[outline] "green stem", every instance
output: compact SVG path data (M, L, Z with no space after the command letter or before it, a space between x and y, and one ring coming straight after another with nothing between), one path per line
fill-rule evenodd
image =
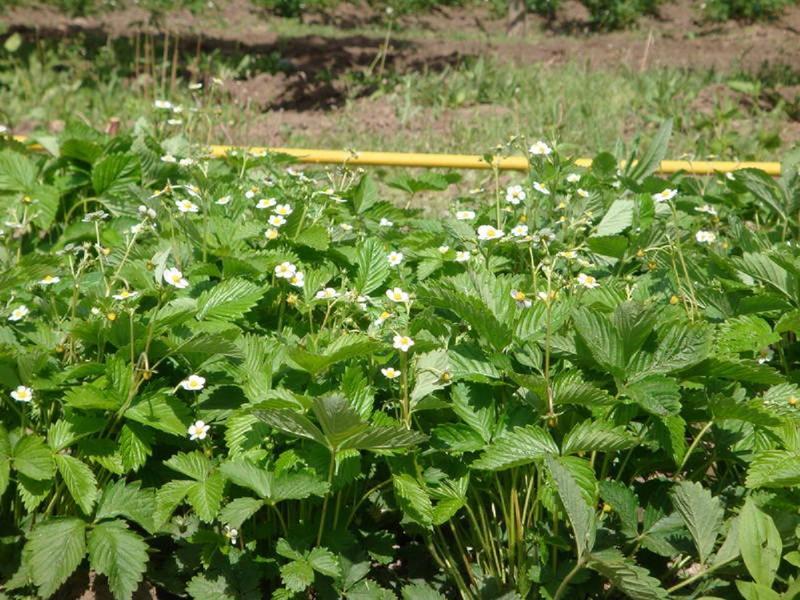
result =
M555 594L552 600L560 600L567 588L570 582L584 566L584 562L583 559L580 559L573 568L566 576L561 583L557 589Z
M316 540L316 546L320 545L326 519L327 508L330 495L330 488L333 479L336 456L336 449L332 447L327 482L328 480L329 490L324 499L323 504L319 528Z

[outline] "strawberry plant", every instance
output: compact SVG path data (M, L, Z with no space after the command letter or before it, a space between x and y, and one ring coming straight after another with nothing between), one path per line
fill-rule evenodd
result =
M0 330L0 596L49 598L89 571L118 600L128 600L142 586L189 598L622 598L793 598L797 593L800 457L796 336L800 326L800 255L796 246L800 197L796 162L787 160L781 179L749 169L707 180L653 175L670 139L666 123L650 148L621 158L603 152L583 171L544 141L529 145L530 172L506 188L493 176L488 189L460 195L453 176L398 177L390 185L407 193L455 193L450 208L436 219L384 199L379 181L347 168L304 172L285 157L235 152L215 161L180 138L161 139L143 122L130 134L108 137L74 123L37 154L7 139L0 150L2 323Z

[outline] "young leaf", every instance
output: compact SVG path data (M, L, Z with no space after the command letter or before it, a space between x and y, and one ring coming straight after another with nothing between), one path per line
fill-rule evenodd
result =
M81 563L86 553L85 522L76 518L58 518L39 523L30 534L25 550L28 554L31 577L41 597L48 598L62 585Z
M634 600L667 600L669 595L656 579L645 569L626 557L618 550L612 548L592 553L589 561L588 566L609 580L612 585Z
M316 547L309 552L307 559L314 570L324 575L335 578L340 576L341 570L338 558L328 549L321 547Z
M366 295L380 287L389 275L390 270L390 266L386 258L386 252L378 240L371 237L363 243L358 249L356 258L357 272L354 283L355 289L359 294Z
M45 443L43 439L35 435L27 435L18 440L13 451L13 466L20 473L32 479L40 481L50 479L55 475L55 464L52 451Z
M101 523L92 529L88 536L88 549L90 562L92 569L108 577L109 586L116 600L129 600L142 580L148 559L148 545L139 535L131 531L122 520Z
M429 496L425 490L414 478L407 474L393 475L393 484L397 501L406 516L416 523L425 527L430 527L433 519L433 508L431 500Z
M240 528L244 522L258 512L264 505L263 500L247 497L241 497L233 500L220 510L219 517L220 522L235 528Z
M219 510L222 498L224 483L221 473L215 472L202 481L198 481L193 483L188 487L186 495L188 501L197 514L201 521L208 523L213 522Z
M691 535L697 549L701 564L705 564L713 549L718 535L721 529L724 512L719 497L712 497L711 493L698 483L684 481L674 487L671 494L673 504L683 520Z
M71 495L84 514L89 515L94 507L98 494L97 481L90 467L79 459L72 456L56 453L54 457L59 473Z
M631 447L636 440L626 431L624 426L615 427L610 422L586 420L578 424L566 434L562 443L562 454L567 455L582 452L611 452Z
M783 546L781 538L772 518L757 507L751 498L748 498L740 514L738 533L739 547L742 558L748 571L757 584L771 588L774 581L781 558Z
M549 433L537 426L530 425L525 427L518 427L497 440L490 446L486 450L481 457L472 463L471 468L476 469L498 471L530 463L544 458L549 455L558 455L558 448Z
M212 320L226 322L231 322L240 318L254 306L263 295L262 287L243 279L234 278L225 280L209 290L202 293L198 299L198 311L196 316L197 320Z
M596 518L594 507L587 502L581 487L569 468L564 465L559 458L548 455L545 460L549 472L555 484L556 489L567 514L574 533L578 560L582 559L584 555L591 551L594 545L596 533Z

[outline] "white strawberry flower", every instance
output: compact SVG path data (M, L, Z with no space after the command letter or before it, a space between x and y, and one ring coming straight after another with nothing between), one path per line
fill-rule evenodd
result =
M379 316L373 323L376 327L380 327L387 319L391 318L392 314L390 312L384 311L379 315Z
M266 209L271 208L277 204L276 200L273 198L263 198L258 201L255 207L257 209Z
M274 228L270 228L265 231L264 235L267 240L271 241L277 239L279 236L279 231Z
M442 245L438 247L438 249L439 253L443 254L447 253L450 249L451 248L447 245Z
M161 110L173 110L173 104L169 101L160 99L156 99L154 102L154 108Z
M190 391L199 391L203 389L205 385L206 379L196 374L193 374L181 381L179 385L185 390Z
M285 224L287 220L283 216L279 215L271 215L268 220L268 223L274 227L279 227Z
M514 185L508 187L506 191L506 201L513 205L517 205L521 202L525 200L527 196L521 185Z
M195 163L194 159L190 158L186 157L188 158L183 158L178 161L180 166L184 167L188 167L194 165Z
M670 200L676 196L678 192L674 189L669 188L657 193L652 195L652 199L656 202L661 203Z
M384 217L385 218L381 218L379 223L379 227L393 227L394 223L390 220Z
M478 239L483 241L487 241L499 239L505 235L503 231L498 229L493 226L489 225L482 225L477 228Z
M30 312L26 305L21 305L12 311L8 318L8 320L16 322L21 320L25 318Z
M393 368L392 366L387 368L382 368L381 373L387 378L391 380L396 378L401 375L401 371Z
M251 188L245 192L245 198L250 199L251 199L255 196L259 189L255 188Z
M60 277L48 274L40 280L38 283L43 286L52 285L56 284L60 282Z
M549 156L552 152L552 148L548 144L543 141L538 141L530 146L529 151L531 155L538 156Z
M538 182L534 182L533 184L533 188L540 193L544 195L550 195L550 192L542 183Z
M330 287L326 287L316 293L315 298L320 299L329 300L337 298L340 294L335 289Z
M199 207L188 199L184 199L175 202L176 205L179 211L183 213L196 213L199 211Z
M15 400L21 402L31 402L33 395L33 391L31 388L21 385L9 394Z
M304 273L299 271L289 278L289 283L294 286L300 288L304 287Z
M274 267L275 276L279 278L290 279L295 275L297 271L297 267L291 262L286 261Z
M706 204L695 208L697 212L705 213L714 216L718 214L716 209L710 204Z
M408 302L409 298L409 294L398 287L386 290L386 295L389 300L399 303L404 302L402 303Z
M511 290L511 296L516 302L517 307L522 308L527 308L532 305L532 301L528 298L524 292L517 290Z
M578 284L586 288L590 289L594 289L600 285L596 278L590 275L580 273L577 278Z
M200 440L204 440L207 436L210 429L210 426L201 420L198 420L188 427L188 432L191 441Z
M174 164L178 162L176 158L170 154L166 154L166 155L161 156L160 160L165 163L172 164Z
M511 235L514 237L523 237L528 235L528 229L527 225L519 224L511 229Z
M136 297L138 294L138 292L125 289L121 289L118 293L113 295L112 298L119 301L125 300Z
M216 200L216 204L219 205L224 206L230 203L233 197L229 195L225 195Z
M589 192L581 188L579 188L575 191L577 195L583 198L587 198L591 195L590 194Z
M569 183L577 183L581 178L580 174L576 173L571 173L567 175L566 180Z
M398 266L403 261L404 257L403 253L396 251L391 251L387 256L388 263L392 266Z
M189 282L183 276L182 272L174 267L172 268L165 269L163 276L164 281L168 284L179 289L183 289L189 286Z
M469 251L458 251L456 252L455 261L458 262L467 262L471 259L471 255Z
M288 204L280 204L275 207L274 212L276 215L286 216L290 215L293 211L292 207Z
M713 243L716 239L716 234L711 231L701 230L696 232L695 238L698 243L704 243L708 244Z
M460 210L455 213L455 218L458 220L473 220L476 215L475 211L469 210Z
M393 347L404 352L408 352L409 349L414 345L414 341L410 337L401 335L395 335L393 339Z

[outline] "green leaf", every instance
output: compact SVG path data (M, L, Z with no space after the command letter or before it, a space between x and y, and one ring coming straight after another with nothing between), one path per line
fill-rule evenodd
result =
M591 251L602 256L606 256L619 259L623 257L628 247L628 240L625 236L619 235L611 236L595 236L587 238L587 243Z
M98 502L95 517L96 522L123 516L137 523L148 532L152 534L155 530L154 515L156 507L155 492L152 488L142 490L140 482L127 483L122 479L106 485Z
M538 426L530 425L524 427L518 427L497 440L483 453L481 457L472 463L471 468L476 469L498 471L526 464L543 459L547 456L558 454L558 448L549 433Z
M388 276L390 271L390 266L386 258L386 252L379 241L371 237L363 243L358 249L356 257L357 271L356 276L354 281L355 291L361 294L366 295L375 290L382 285Z
M617 331L609 320L599 313L583 308L577 310L573 316L576 331L585 344L594 359L600 367L621 378L624 371L626 362L624 351L624 344Z
M689 531L696 546L701 563L705 565L707 559L713 551L716 540L722 526L724 510L718 497L712 497L710 491L702 487L699 483L683 481L674 487L671 494L673 505Z
M282 473L274 479L272 494L270 500L273 504L285 500L301 500L313 496L324 497L328 492L330 487L328 483L320 479L313 474L309 473Z
M58 518L42 522L36 526L30 535L24 551L29 555L31 577L38 590L40 596L47 598L56 592L81 563L86 553L85 522L76 518Z
M745 485L749 488L757 488L761 487L772 488L781 488L800 485L800 454L782 450L767 450L756 453L753 457L748 469Z
M588 566L610 581L612 585L633 600L666 600L670 597L666 590L662 588L658 580L650 575L649 571L626 557L617 549L612 548L592 553L588 562Z
M617 199L612 203L600 222L597 227L595 236L614 236L620 233L632 225L635 204L633 200Z
M330 244L330 237L327 228L322 225L318 224L305 227L299 232L295 240L295 243L304 245L321 252L327 251Z
M672 131L672 119L666 119L662 124L653 140L648 148L638 160L633 164L626 165L627 176L636 181L640 182L645 178L655 173L666 155L667 150Z
M238 600L237 594L232 592L224 575L220 574L213 577L208 574L198 574L191 579L187 585L186 590L193 600Z
M0 499L8 487L10 480L11 454L11 443L6 429L0 423Z
M629 383L622 389L622 393L643 408L646 412L658 416L678 415L681 409L680 398L680 389L676 380L662 375L650 375L636 381Z
M181 503L187 495L189 490L192 486L194 482L183 480L174 480L163 485L156 493L156 509L154 515L154 522L156 527L162 526L171 516L174 511Z
M624 426L616 427L609 422L586 420L578 424L566 434L562 443L562 454L567 455L582 452L610 452L625 449L634 445L635 439L626 431Z
M258 512L264 505L263 500L247 497L241 497L233 500L222 509L219 514L219 518L220 522L235 528L240 528L244 522Z
M380 348L380 344L360 334L342 334L323 352L317 351L311 352L295 346L289 348L288 355L294 365L299 368L315 375L319 374L338 362L358 357L370 355Z
M377 185L373 179L369 174L364 174L355 188L353 196L353 204L357 214L362 214L377 202L379 198Z
M634 492L622 482L610 480L601 480L599 483L600 495L607 504L611 505L611 510L619 516L622 532L630 538L636 538L639 534L638 511L638 501Z
M198 481L193 483L188 487L186 496L189 503L197 514L201 521L208 523L212 523L219 511L223 493L224 481L221 473L216 472L203 481Z
M69 388L64 395L63 399L65 404L72 407L87 410L117 410L122 404L122 400L116 396L113 392L101 389L94 385L88 384L77 387Z
M270 498L272 494L273 475L265 469L256 466L244 458L233 461L224 462L219 469L226 478L237 485L250 489L255 492L262 498Z
M286 588L291 591L296 592L302 592L308 588L314 581L314 571L310 564L304 559L300 560L295 560L285 564L280 567L281 578Z
M341 575L341 569L338 558L331 551L326 548L320 547L316 547L308 553L307 559L312 568L319 573L331 577L336 578Z
M29 158L18 152L13 151L9 149L0 150L0 190L16 192L27 192L36 185L37 169L35 164Z
M748 498L740 514L739 521L738 535L739 547L742 558L749 573L758 584L770 588L774 582L781 559L783 546L780 534L777 529L772 518L757 507L751 498Z
M210 320L226 322L231 322L239 319L254 306L263 295L263 291L261 287L244 279L232 278L223 281L214 287L202 293L198 299L198 311L196 316L197 320Z
M781 600L785 597L770 588L753 582L741 581L736 581L736 587L744 600Z
M137 155L120 153L107 155L95 164L92 170L92 186L97 196L106 195L114 195L127 192L130 187L138 182L141 176L139 161Z
M91 514L98 496L97 481L90 467L80 460L72 456L56 453L54 457L58 470L70 494L85 515Z
M178 472L198 481L205 480L212 471L212 463L202 452L196 451L189 453L177 453L164 462L165 465Z
M395 494L398 503L405 515L413 521L425 527L430 527L433 519L433 508L431 500L428 494L422 486L411 476L407 474L393 475L393 482Z
M556 489L567 514L574 533L578 560L582 559L584 555L591 551L594 545L596 533L596 518L594 507L588 503L577 479L571 470L564 464L562 459L548 455L545 460L548 470L556 485Z
M13 466L17 471L34 480L47 480L53 477L56 469L52 451L45 443L41 437L34 435L26 435L18 440L13 451Z
M152 453L152 446L154 439L152 431L137 423L126 423L121 429L119 437L119 446L121 459L126 470L131 471L137 471L146 463L147 459Z
M92 569L106 576L111 590L116 600L129 600L142 580L148 560L148 545L139 535L129 530L126 524L120 520L101 523L92 529L88 536L88 551Z
M188 407L176 397L163 392L158 394L141 398L132 405L125 413L126 418L161 431L181 437L185 437L192 415Z

